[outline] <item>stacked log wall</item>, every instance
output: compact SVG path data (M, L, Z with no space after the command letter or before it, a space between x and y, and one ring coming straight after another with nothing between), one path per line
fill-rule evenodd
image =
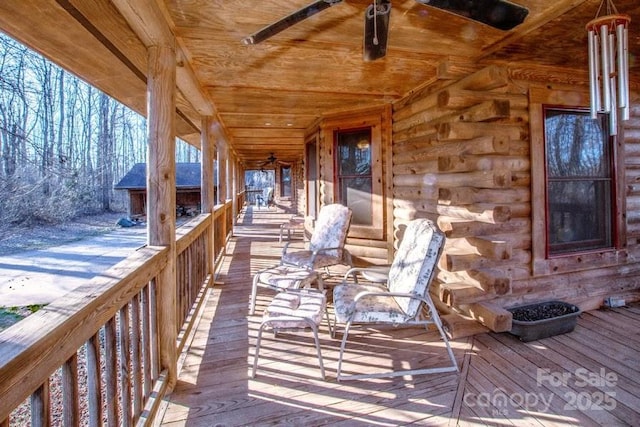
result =
M534 278L532 269L531 178L529 120L529 87L527 82L512 80L507 67L489 66L445 86L440 84L395 105L393 115L393 222L396 242L402 237L403 226L412 219L422 217L434 220L448 237L432 292L442 310L447 312L451 334L460 336L475 329L460 319L475 319L490 329L498 332L511 330L511 314L505 308L529 302L558 299L574 302L588 309L607 294L637 289L637 264L629 270L629 259L620 260L620 265L596 271L587 266L578 267L575 272ZM635 106L625 130L627 197L628 208L640 207L640 108ZM640 208L629 213L628 244L636 247L640 239Z
M627 244L628 248L640 246L640 95L636 95L636 101L630 111L630 120L624 122L624 146L625 168L626 208L627 240Z

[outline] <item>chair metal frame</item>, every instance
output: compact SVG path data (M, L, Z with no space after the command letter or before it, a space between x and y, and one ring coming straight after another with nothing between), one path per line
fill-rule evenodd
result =
M422 277L426 282L423 295L416 293L417 281L413 292L391 292L387 287L387 283L379 282L364 286L357 283L358 274L363 275L368 271L375 273L389 272L389 267L355 268L349 270L345 275L342 286L362 287L362 291L357 293L346 311L347 315L340 349L337 367L337 381L427 374L449 372L459 372L459 368L436 308L429 294L430 285L435 275L434 271L444 246L444 236L430 220L421 219L412 221L418 227L425 224L433 230L434 235L438 235L436 243L429 242L429 245L437 245L437 254L428 260L423 260L420 271L428 271L428 277ZM342 370L343 360L350 329L355 325L364 327L383 324L397 326L424 326L435 325L443 342L450 360L450 366L388 371L368 374L343 375ZM359 309L358 303L372 297L381 298L400 298L418 301L418 307L414 315L401 321L359 321L354 324L354 318L359 314L366 313L366 310ZM334 334L339 323L338 314L334 309ZM394 259L394 264L401 265L401 259ZM336 302L336 288L334 292L334 307ZM349 277L353 277L354 282L348 282ZM413 227L408 233L414 233ZM425 307L429 311L425 314ZM422 279L419 274L418 280Z
M276 314L272 316L267 309L266 313L258 331L256 342L254 358L252 369L251 378L255 378L257 369L263 331L267 327L272 328L275 337L280 330L299 330L307 327L311 329L314 339L321 376L324 381L325 377L325 372L318 332L320 324L310 317L297 314L297 309L293 309L290 315ZM305 294L309 297L320 299L324 302L317 308L322 311L327 322L330 334L333 335L333 331L330 318L326 306L326 297L324 291L312 289L289 289L282 292L301 296ZM275 303L278 297L276 296L271 304Z

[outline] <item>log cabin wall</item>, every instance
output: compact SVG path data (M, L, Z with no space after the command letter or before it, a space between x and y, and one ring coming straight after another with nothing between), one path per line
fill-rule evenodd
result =
M514 79L508 68L491 65L454 81L438 81L394 104L393 117L393 224L396 243L401 237L404 225L413 218L423 217L433 219L447 235L447 242L432 291L453 336L463 336L477 331L471 321L479 321L484 327L498 332L511 330L511 315L505 308L526 303L558 299L578 304L583 310L599 307L606 296L621 295L629 300L638 298L640 268L638 261L640 229L640 167L640 108L636 102L619 143L623 143L627 204L627 246L603 253L595 253L564 265L552 265L547 270L534 268L532 224L532 206L544 205L544 200L532 204L532 160L530 127L542 126L541 122L531 124L530 99L537 87L553 92L551 85ZM584 103L585 98L580 96L570 101Z

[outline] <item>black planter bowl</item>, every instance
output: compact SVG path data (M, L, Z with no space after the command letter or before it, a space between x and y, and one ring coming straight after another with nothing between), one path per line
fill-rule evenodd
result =
M579 308L575 305L560 301L548 301L539 303L519 306L508 309L513 315L511 334L518 336L520 340L526 342L571 332L575 327L577 319L581 312Z

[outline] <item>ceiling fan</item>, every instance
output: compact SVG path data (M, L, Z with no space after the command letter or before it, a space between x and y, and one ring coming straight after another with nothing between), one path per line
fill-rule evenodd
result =
M509 30L522 23L528 14L528 10L522 6L503 0L415 0L424 5L434 7L490 26L502 30ZM365 27L364 32L363 55L365 61L371 61L385 56L391 7L391 0L373 0L373 4L368 6L365 13ZM292 26L332 6L339 4L343 0L318 0L242 39L243 44L250 45L259 43Z
M270 155L265 161L261 163L260 167L263 168L267 165L274 165L277 160L277 159L274 154L275 153L270 153Z

